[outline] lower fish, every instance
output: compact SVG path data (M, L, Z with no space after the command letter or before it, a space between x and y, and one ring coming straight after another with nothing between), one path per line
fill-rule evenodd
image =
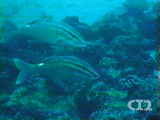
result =
M37 73L41 75L43 75L56 79L67 79L76 81L83 80L94 80L99 78L99 74L97 73L96 72L92 66L85 61L75 57L71 56L59 56L55 57L49 57L45 59L41 62L37 64L30 64L19 59L15 58L13 60L14 65L20 70L21 70L16 81L16 84L19 84L26 80L31 74L35 74Z

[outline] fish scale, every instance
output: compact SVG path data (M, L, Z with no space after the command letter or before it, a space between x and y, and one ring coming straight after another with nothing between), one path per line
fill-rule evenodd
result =
M87 46L87 43L83 38L80 33L71 26L65 23L60 22L48 21L36 21L28 24L23 27L20 28L15 31L8 33L7 36L3 36L1 40L1 42L4 42L15 36L20 35L22 35L28 38L29 40L30 41L46 43L59 46L74 48L77 47L83 47Z
M56 23L52 22L41 22L36 24L38 25L36 26L34 26L34 24L31 26L35 27L39 27L43 25L44 24L46 24L46 26L49 26L49 29L55 28L57 30L62 30L62 31L67 33L72 34L75 36L78 35L77 38L79 37L79 38L83 39L81 35L74 29L70 26L64 23L62 23L54 22ZM47 30L47 27L44 27L44 30L46 28Z
M71 56L62 56L64 57L61 56L59 57L49 57L43 60L42 62L45 62L55 60L52 62L58 62L56 61L63 62L70 61L68 62L75 63L80 65L84 64L82 65L85 66L89 68L91 68L93 67L84 61L80 59L75 58L77 57ZM53 60L53 58L54 58L54 59Z
M76 70L78 70L85 74L89 76L97 76L97 73L96 75L92 69L94 69L90 66L91 67L86 67L80 64L72 62L73 61L67 61L69 60L65 61L55 61L54 63L52 62L50 66L47 64L46 67L50 68L54 68L54 67L59 65L57 64L63 64L61 65L66 66L72 68ZM44 65L45 67L45 64Z
M18 59L13 59L13 61L16 67L21 70L21 71L18 76L16 84L19 84L23 82L26 78L28 76L31 74L36 73L47 76L52 78L65 79L71 79L76 81L83 80L94 80L99 78L99 74L97 73L96 72L92 66L85 61L82 60L72 56L54 56L56 57L51 57L44 59L41 63L35 64L30 64ZM24 65L24 69L23 67Z
M50 64L54 69L54 65L60 64L60 63L64 65L65 66L69 65L68 66L75 69L76 70L78 70L85 74L89 76L97 76L97 74L95 74L95 72L92 66L91 66L87 63L74 57L70 57L68 56L66 57L59 57L55 58L57 57L52 58L54 57L50 58L46 58L48 59L42 62L47 64ZM49 61L50 63L47 62ZM44 65L45 67L45 64Z
M77 40L79 40L80 42L82 41L80 41L82 39L83 39L82 36L78 32L71 28L71 27L68 26L70 29L67 29L68 28L61 25L56 25L56 24L53 24L52 27L55 27L56 30L61 30L62 33L63 33L63 31L67 34L67 33L70 34L71 36L74 36L78 38ZM72 31L74 31L76 34L73 33ZM71 30L73 30L71 31ZM76 35L77 34L77 36ZM70 29L71 29L71 30ZM72 39L71 39L72 40ZM83 41L82 42L83 42Z

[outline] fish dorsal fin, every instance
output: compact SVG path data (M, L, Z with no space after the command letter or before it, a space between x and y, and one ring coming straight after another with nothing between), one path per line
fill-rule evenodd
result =
M35 23L42 22L52 22L54 21L44 20L35 20L27 24L28 25L37 24Z
M40 22L44 22L52 24L52 23L63 26L67 29L72 31L75 35L77 35L82 38L81 34L74 28L70 25L64 22L51 21L47 20L35 20L31 22L26 25L32 25Z
M46 62L56 57L47 57L41 61L41 63Z
M60 58L65 59L69 58L67 59L78 59L76 57L72 56L52 56L50 57L46 57L43 61L42 59L41 63L49 61L53 59L57 59L55 58L59 59Z

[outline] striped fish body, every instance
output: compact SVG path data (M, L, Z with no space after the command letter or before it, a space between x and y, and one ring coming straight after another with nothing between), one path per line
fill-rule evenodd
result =
M94 80L99 78L99 74L95 72L94 68L91 65L84 61L75 57L71 56L60 56L56 57L53 57L47 58L40 63L38 64L30 64L21 60L15 58L14 57L13 62L17 68L21 70L21 71L18 76L16 82L16 84L20 84L21 83L31 74L33 74L38 73L38 74L47 76L55 79L67 79L75 81L86 80Z
M82 60L75 57L69 56L60 56L58 57L54 57L48 58L43 61L40 63L36 65L36 71L41 74L44 75L54 78L65 79L81 80L84 79L88 80L91 79L97 79L99 76L95 71L93 67L86 62Z
M40 21L35 21L21 28L17 31L17 34L20 34L25 36L29 38L31 38L31 40L38 42L42 42L51 44L60 46L69 47L82 47L86 46L86 44L84 40L78 31L77 31L72 27L69 25L62 22Z

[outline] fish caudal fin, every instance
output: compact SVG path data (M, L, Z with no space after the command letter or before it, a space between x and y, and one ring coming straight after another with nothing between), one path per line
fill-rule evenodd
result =
M21 60L15 58L14 60L13 58L13 62L18 69L22 71L20 72L16 81L16 84L20 84L21 83L25 80L26 80L26 79L29 75L33 73L34 65L32 64L30 64Z
M26 79L30 74L31 73L25 70L20 72L16 81L16 84L20 84L24 81L26 80Z
M2 37L0 41L0 43L4 43L8 40L13 36L14 36L16 32L18 29L18 27L13 23L9 21L5 20L2 22L1 30L0 31L2 33Z

